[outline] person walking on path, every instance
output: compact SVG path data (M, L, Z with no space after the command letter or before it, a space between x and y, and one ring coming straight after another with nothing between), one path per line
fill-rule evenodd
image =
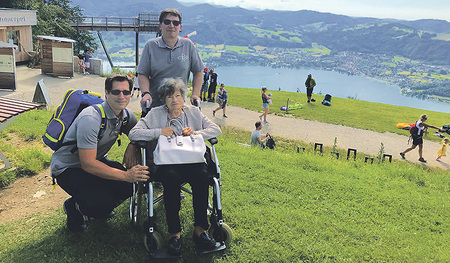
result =
M263 86L261 89L262 105L264 109L264 113L263 114L259 116L259 118L261 121L264 120L264 124L268 124L269 123L267 120L267 116L269 112L269 97L266 93L267 91L267 87Z
M443 143L442 141L442 146L440 148L437 153L438 155L437 159L436 160L436 161L440 161L440 160L442 156L446 156L446 152L448 147L449 141L449 139L448 138L444 138Z
M316 86L316 81L313 79L311 74L309 74L305 82L306 89L307 93L307 102L310 103L310 101L315 102L315 99L312 99L313 88Z
M207 67L205 67L204 70L203 77L203 81L200 93L200 99L204 98L203 99L203 101L207 101L206 97L207 97L208 86L209 80L209 72Z
M425 163L426 163L426 161L423 157L422 152L423 154L423 134L425 129L431 127L429 128L434 128L440 130L438 131L443 131L443 130L435 126L430 125L425 123L425 122L428 118L426 114L422 114L420 118L411 129L413 129L413 132L411 136L413 141L412 146L406 149L402 152L400 154L401 158L405 160L405 154L419 146L419 161Z
M163 36L157 38L151 39L147 42L142 52L142 55L137 69L139 84L142 93L141 105L144 115L146 114L146 101L149 101L151 108L163 105L164 103L160 98L158 90L162 85L164 78L181 78L187 89L190 72L194 75L192 81L193 88L191 98L191 104L195 104L196 100L200 100L199 96L202 83L202 72L205 67L196 48L190 39L184 38L178 36L182 28L182 17L178 10L174 9L165 9L160 13L159 20L159 28Z
M210 82L209 86L208 93L209 102L214 102L215 98L215 94L216 90L217 82L218 75L215 73L214 72L214 68L211 68L209 73L210 75Z
M216 100L219 105L214 111L213 109L213 116L215 116L216 111L220 110L221 108L223 111L223 116L224 118L228 118L226 114L226 106L228 97L227 92L224 88L225 86L222 82L218 91L217 99Z

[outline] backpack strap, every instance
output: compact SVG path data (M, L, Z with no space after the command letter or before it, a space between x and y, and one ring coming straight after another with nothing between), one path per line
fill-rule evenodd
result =
M121 146L121 136L125 127L128 125L129 115L129 113L127 109L125 107L124 111L125 109L126 114L125 118L123 120L120 132L118 138L117 137L118 146Z
M106 129L107 120L105 112L103 107L102 104L94 104L96 105L92 105L97 111L100 114L101 120L100 128L98 134L97 138L97 142L100 141L103 136ZM76 144L76 141L73 141L64 143L63 144L62 146ZM72 154L76 152L78 149L78 147L76 145L71 151Z

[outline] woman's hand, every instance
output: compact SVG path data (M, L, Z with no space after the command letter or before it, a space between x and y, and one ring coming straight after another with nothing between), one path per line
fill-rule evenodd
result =
M193 132L195 131L191 131L193 130L189 127L187 127L182 130L182 135L185 136L189 136L195 133Z
M172 127L166 127L161 130L161 135L163 135L167 137L169 137L173 135L174 131Z

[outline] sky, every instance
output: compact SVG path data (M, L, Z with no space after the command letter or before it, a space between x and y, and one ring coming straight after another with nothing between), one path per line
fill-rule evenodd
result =
M438 19L450 21L450 0L177 0L182 3L206 3L227 6L239 6L246 9L260 9L289 10L293 11L300 10L310 10L350 16L384 18L391 18L405 20L432 19Z

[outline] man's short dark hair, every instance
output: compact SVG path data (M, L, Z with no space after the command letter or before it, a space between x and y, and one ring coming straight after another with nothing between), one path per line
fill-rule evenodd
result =
M165 9L160 13L159 20L160 25L166 17L168 15L170 15L177 16L179 19L181 25L182 20L181 15L179 11L175 9Z
M114 81L120 82L127 81L128 81L129 86L129 90L131 91L133 86L133 82L131 78L128 76L124 74L120 73L114 73L112 74L106 78L105 83L105 88L108 92L112 90L112 86Z
M261 126L262 124L262 122L261 121L257 121L255 124L255 128L257 128Z

